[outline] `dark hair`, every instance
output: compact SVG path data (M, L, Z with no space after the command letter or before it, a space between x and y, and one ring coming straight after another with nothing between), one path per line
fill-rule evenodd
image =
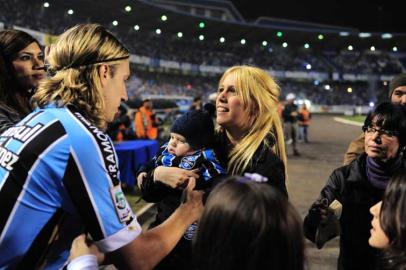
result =
M393 176L386 189L383 197L380 215L380 223L382 228L389 240L389 247L384 252L384 266L389 269L406 269L406 225L405 221L406 217L406 170L402 169Z
M367 127L374 125L384 129L398 132L397 136L399 140L400 148L401 150L406 144L406 110L404 105L396 104L389 102L383 102L376 106L367 116L364 123L364 126Z
M199 227L193 244L193 252L195 267L200 270L263 269L294 270L300 270L304 268L304 241L301 220L297 212L284 196L267 184L254 182L249 180L241 181L242 177L233 176L216 186L209 196L205 209L199 223Z
M12 62L17 57L18 53L29 45L34 42L40 47L40 45L37 40L27 33L19 30L5 30L0 32L0 58L3 58L4 64L0 69L1 71L0 76L2 76L1 81L2 85L0 87L0 101L22 114L30 113L28 99L29 99L28 92L21 93L21 91L18 87L18 83L16 83L16 79Z

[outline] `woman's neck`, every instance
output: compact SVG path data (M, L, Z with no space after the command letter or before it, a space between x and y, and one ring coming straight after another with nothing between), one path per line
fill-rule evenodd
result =
M234 146L242 140L246 133L242 131L236 130L232 131L228 130L226 130L226 134L227 138L232 146Z

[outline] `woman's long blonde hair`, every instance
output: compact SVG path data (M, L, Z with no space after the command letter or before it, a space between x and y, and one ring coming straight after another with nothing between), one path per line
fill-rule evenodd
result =
M81 112L99 128L105 128L107 123L105 117L105 104L101 90L100 77L98 67L102 64L108 64L110 67L110 75L114 77L115 67L124 58L129 57L129 51L113 35L100 25L96 24L85 24L78 25L68 30L60 36L59 40L51 48L50 53L47 59L50 65L50 70L56 74L41 83L32 99L32 105L35 107L43 107L48 104L52 103L56 103L60 106L71 104L75 105Z
M222 85L225 78L230 74L235 75L235 86L238 96L241 98L244 108L250 117L252 123L246 134L233 148L229 153L228 170L229 174L242 174L251 163L255 152L263 142L269 146L269 142L265 139L269 136L274 137L275 143L271 148L283 162L285 166L285 175L287 178L287 161L281 120L277 110L279 101L280 89L274 79L262 69L251 66L234 66L225 71L220 80L220 85ZM220 128L220 132L224 132L224 128Z

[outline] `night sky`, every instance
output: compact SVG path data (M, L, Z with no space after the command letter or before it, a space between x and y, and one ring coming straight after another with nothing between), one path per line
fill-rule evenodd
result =
M260 16L289 19L301 21L327 24L355 28L365 32L399 32L406 33L406 9L400 6L401 0L394 1L390 0L383 0L379 1L375 0L370 1L362 0L328 0L322 1L278 0L231 0L246 20L254 20Z

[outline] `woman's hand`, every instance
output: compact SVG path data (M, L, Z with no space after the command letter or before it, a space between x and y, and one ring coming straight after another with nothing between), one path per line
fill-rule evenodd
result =
M163 183L173 188L182 188L186 187L190 178L192 177L196 179L199 178L198 171L198 169L192 170L187 170L175 167L168 167L160 166L155 169L154 174L154 181Z

